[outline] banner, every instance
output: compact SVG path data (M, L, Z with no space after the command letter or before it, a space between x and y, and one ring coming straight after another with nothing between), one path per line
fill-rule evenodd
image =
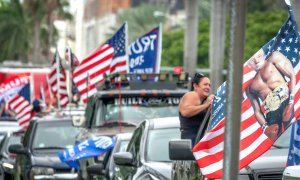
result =
M13 97L19 93L20 91L25 85L29 84L30 80L30 73L26 73L18 75L12 77L8 79L3 83L0 86L0 102L6 101L7 102Z
M116 142L116 138L114 136L113 138L106 136L97 136L99 137L94 137L90 139L84 141L76 145L66 149L63 151L58 153L58 157L59 157L61 161L66 163L71 167L76 169L80 169L78 160L86 158L98 156L107 151L111 150L114 146Z
M149 32L138 39L131 44L129 48L129 69L130 73L159 73L160 69L161 53L161 32L160 27L156 27Z

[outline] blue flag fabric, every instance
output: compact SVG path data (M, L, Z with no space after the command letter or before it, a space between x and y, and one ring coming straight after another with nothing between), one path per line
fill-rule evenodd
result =
M71 147L66 149L65 150L58 153L58 157L59 157L61 161L66 163L71 167L76 169L79 170L80 168L78 160L91 157L95 157L101 155L101 154L110 150L113 148L116 142L116 138L114 137L103 136L99 136L97 137L91 138Z
M292 127L290 143L288 158L287 162L287 166L289 166L300 165L300 122L299 120L294 123L293 123Z
M130 45L129 50L129 69L130 73L159 73L160 67L160 37L160 28L156 27L149 32L139 38Z

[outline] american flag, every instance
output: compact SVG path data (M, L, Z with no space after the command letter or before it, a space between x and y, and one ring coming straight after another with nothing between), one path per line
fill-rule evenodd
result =
M67 88L66 78L66 74L61 64L61 60L58 51L56 51L54 57L52 64L51 70L49 76L49 82L51 89L51 90L57 99L58 103L59 103L59 107L63 108L64 107L69 103Z
M16 117L15 117L21 127L26 128L28 127L31 117L32 109L32 105L23 97L18 94L12 98L8 103L8 107L9 107L15 111L16 115Z
M212 110L212 119L207 132L201 140L194 146L193 151L194 155L203 175L207 178L222 178L223 164L224 139L226 95L226 81L218 89L214 99ZM272 146L273 142L263 132L261 127L256 118L250 101L246 95L245 91L252 81L256 73L256 72L249 67L246 62L243 68L243 85L242 89L243 95L241 121L240 148L239 164L241 169L246 166L265 152ZM289 15L290 15L288 19L283 25L276 36L266 44L262 48L266 56L267 61L273 51L280 51L283 55L289 59L294 69L296 76L296 82L294 104L294 117L293 121L299 117L300 113L300 103L299 99L300 95L298 91L300 87L300 81L299 83L300 75L299 71L300 65L299 61L300 59L300 37L298 33L297 27L292 10L290 5L288 5ZM289 78L286 78L289 83Z
M127 30L127 24L125 23L114 35L112 38L107 41L81 62L79 66L75 68L73 76L74 77L74 81L77 86L81 96L84 102L87 102L88 98L93 95L96 91L96 85L104 80L104 74L108 75L114 73L121 72L127 72L127 66L128 56L126 52L127 42L126 38ZM89 79L89 82L86 80Z

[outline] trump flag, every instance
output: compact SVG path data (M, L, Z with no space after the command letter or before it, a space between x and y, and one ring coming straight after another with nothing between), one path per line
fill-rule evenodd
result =
M129 69L130 73L159 73L160 69L161 53L161 45L162 39L160 27L156 27L132 43L129 48Z
M300 86L300 75L299 70L300 66L299 62L300 58L300 38L290 2L286 1L289 17L278 32L277 36L272 39L254 54L243 66L243 83L242 90L243 96L242 105L240 135L240 146L239 165L241 169L260 156L270 148L274 142L300 115L300 102L299 100L300 94L299 90ZM202 139L193 147L193 153L203 175L208 178L222 178L223 165L225 118L226 90L226 81L218 89L213 102L211 120L206 133Z

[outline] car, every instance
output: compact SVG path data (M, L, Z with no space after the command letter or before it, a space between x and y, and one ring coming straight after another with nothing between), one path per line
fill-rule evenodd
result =
M133 132L139 123L146 119L174 116L178 116L178 105L181 98L185 93L189 91L187 85L189 81L187 73L177 74L169 73L171 74L115 74L106 78L104 82L98 85L98 90L88 101L85 113L85 118L75 117L73 119L73 125L85 128L80 135L77 142L81 142L92 137L104 135L107 136L112 136L121 132ZM84 179L89 179L86 169L88 166L96 164L95 158L87 158L79 160L80 168L80 176Z
M150 119L143 121L134 132L125 152L120 152L113 154L114 161L117 166L114 178L112 179L130 179L134 180L139 179L158 179L162 180L167 179L171 179L171 160L169 159L168 144L169 140L174 139L180 138L179 117L175 116L176 117L170 117Z
M9 146L9 152L17 154L16 160L14 168L14 179L77 179L77 172L65 163L61 162L58 156L58 152L63 150L74 145L76 140L76 136L80 133L80 128L72 126L72 121L70 116L47 116L32 119L25 133L21 144L13 144Z
M89 175L92 179L112 179L115 174L116 168L116 166L112 157L113 153L121 152L125 151L130 139L132 135L132 133L120 133L115 135L116 139L116 142L114 147L111 151L107 152L100 156L98 156L96 162L98 163L87 167L87 171Z
M22 129L22 128L16 120L1 120L0 123L0 132L14 131L18 131L18 130ZM0 136L1 138L1 134Z
M238 177L239 180L265 180L263 179L282 180L283 171L286 166L291 132L291 128L288 128L274 143L271 149L266 152L248 165L244 168L240 170ZM173 161L172 166L172 179L176 180L181 179L203 179L199 168L192 153L192 148L190 140L184 140L179 139L175 140L171 140L169 143L169 151L170 157ZM197 137L196 142L198 142L204 134L207 124L204 123L199 129Z
M13 178L13 170L15 162L16 155L15 154L11 154L8 150L8 148L11 144L20 143L21 143L21 138L22 138L24 134L24 130L20 130L15 132L14 131L10 131L4 132L3 140L0 144L0 180L12 180Z
M300 180L300 166L298 165L294 166L290 166L286 167L283 173L283 176L282 180Z

